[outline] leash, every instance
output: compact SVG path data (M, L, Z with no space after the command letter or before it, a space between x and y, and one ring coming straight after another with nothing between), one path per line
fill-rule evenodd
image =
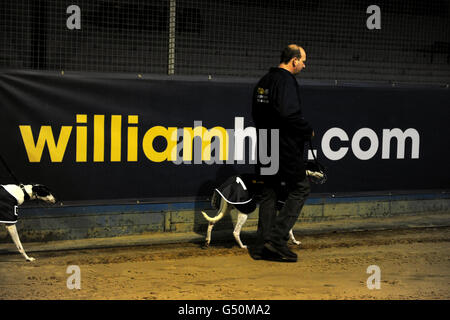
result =
M0 160L3 165L15 182L21 189L24 194L24 199L26 200L30 200L30 196L29 195L25 190L24 186L18 179L14 174L13 172L7 164L1 154L0 155Z

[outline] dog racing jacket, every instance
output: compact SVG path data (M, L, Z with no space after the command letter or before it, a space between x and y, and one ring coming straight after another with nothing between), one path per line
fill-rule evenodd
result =
M256 208L256 202L254 198L255 194L257 193L255 189L256 183L255 176L250 174L245 174L241 175L230 176L225 182L215 189L211 200L211 204L213 208L219 209L220 205L220 199L222 198L229 203L235 206L240 211L247 214L253 212Z
M264 183L257 175L251 174L243 174L239 175L235 175L230 177L215 190L211 199L212 208L219 209L220 205L220 199L222 198L229 203L235 206L241 213L249 214L255 210L258 202L259 202ZM277 187L278 194L277 209L280 209L287 196L287 190L281 185Z
M6 223L13 224L17 222L18 214L18 209L17 211L18 205L17 200L8 192L6 190L3 186L0 185L0 223Z
M256 86L253 93L252 110L252 115L257 129L279 129L279 166L278 177L285 181L299 182L305 179L305 169L303 157L304 149L304 143L311 139L313 130L303 116L301 106L301 102L299 94L300 89L295 77L287 70L280 68L271 68L267 74L263 76ZM270 139L269 137L267 154L271 154ZM261 166L258 162L257 169Z

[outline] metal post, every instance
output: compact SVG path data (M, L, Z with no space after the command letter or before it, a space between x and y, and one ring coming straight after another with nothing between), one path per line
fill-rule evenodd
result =
M176 26L176 0L169 0L170 4L169 5L169 32L168 55L168 75L173 75L175 72L175 48Z

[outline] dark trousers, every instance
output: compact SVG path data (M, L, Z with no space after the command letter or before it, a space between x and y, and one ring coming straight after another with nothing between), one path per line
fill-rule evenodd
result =
M274 182L265 183L264 187L262 191L261 200L259 208L259 219L258 224L256 250L262 250L264 243L269 241L278 246L286 246L289 239L289 231L295 224L307 198L310 192L310 185L309 180L306 176L305 179L296 183L289 183L285 186L287 195L285 202L277 216L277 201L280 197L280 187Z

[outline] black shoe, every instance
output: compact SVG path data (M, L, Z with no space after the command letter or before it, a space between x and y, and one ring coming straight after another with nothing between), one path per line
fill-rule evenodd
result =
M262 259L267 261L282 262L297 262L297 259L295 258L290 257L288 258L284 257L277 253L272 252L267 249L265 249L263 254Z
M287 260L277 253L274 253L263 247L263 249L257 250L249 250L249 254L253 260L259 260L274 261L281 262L292 262Z
M260 246L256 247L256 246L254 247L248 247L248 252L252 259L256 260L260 260L264 259L264 253L265 251L263 245L262 247Z
M278 255L284 259L289 261L296 262L297 260L297 254L296 254L290 250L287 246L278 246L270 242L266 242L264 246L267 250L274 254Z
M263 259L263 255L262 252L253 252L249 251L249 253L252 259L257 260L261 260Z

